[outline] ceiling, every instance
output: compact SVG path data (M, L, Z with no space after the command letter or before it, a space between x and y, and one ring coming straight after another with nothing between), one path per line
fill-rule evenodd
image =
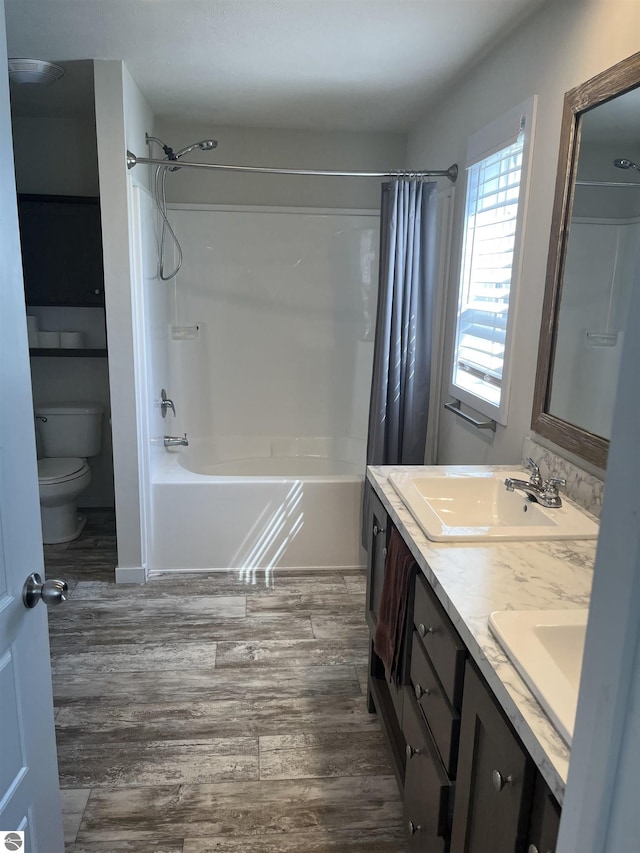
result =
M157 116L202 124L356 131L409 131L428 104L448 89L462 73L546 0L5 0L9 56L48 59L66 65L70 60L107 59L123 60ZM74 85L61 87L57 109L71 115L78 111L83 95L74 77ZM21 97L21 112L48 109L44 92Z

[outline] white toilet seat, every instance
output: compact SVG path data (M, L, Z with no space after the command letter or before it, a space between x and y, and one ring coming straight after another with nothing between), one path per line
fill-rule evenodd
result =
M87 462L83 459L78 457L66 457L62 458L43 458L38 460L38 479L39 485L50 485L69 482L84 476L89 469Z

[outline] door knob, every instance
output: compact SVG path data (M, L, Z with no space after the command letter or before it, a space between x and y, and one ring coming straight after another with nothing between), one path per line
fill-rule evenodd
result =
M23 601L26 608L34 608L41 599L48 606L57 605L67 600L68 585L64 580L54 579L47 580L43 583L40 575L36 573L32 573L28 577L23 588Z

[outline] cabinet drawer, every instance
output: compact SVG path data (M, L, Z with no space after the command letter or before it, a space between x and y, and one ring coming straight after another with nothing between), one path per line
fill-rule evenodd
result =
M449 816L453 787L448 778L429 733L421 718L416 702L411 692L407 690L404 703L403 728L407 744L407 757L404 794L404 817L411 850L443 853L447 848L450 826Z
M414 625L436 673L444 689L449 701L456 711L460 713L464 678L464 665L467 653L466 648L458 636L442 606L424 578L419 573L416 577L414 612Z
M411 651L410 679L413 692L420 708L426 720L445 767L449 775L455 779L458 750L460 716L450 705L422 647L418 634L414 630Z

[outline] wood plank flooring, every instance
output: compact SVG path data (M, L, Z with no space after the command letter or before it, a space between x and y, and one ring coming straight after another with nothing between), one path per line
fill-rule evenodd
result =
M48 576L65 576L72 590L68 603L49 612L58 755L67 853L211 853L405 853L401 803L377 718L366 711L367 631L364 620L364 574L356 572L262 572L162 575L143 587L113 584L116 556L112 517L92 514L82 537L71 544L44 548Z

